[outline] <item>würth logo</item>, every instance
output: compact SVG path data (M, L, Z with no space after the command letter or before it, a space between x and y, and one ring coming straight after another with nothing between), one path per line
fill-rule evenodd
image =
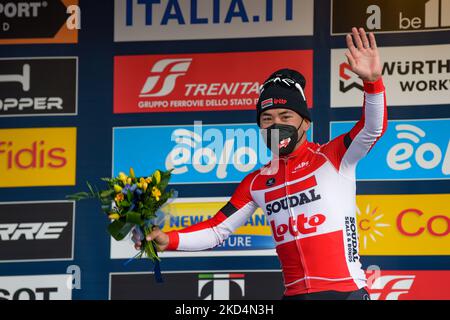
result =
M164 59L155 63L151 71L151 75L147 79L140 93L140 97L160 97L169 95L174 89L176 84L176 80L178 77L186 75L192 61L191 57L184 59Z
M363 86L358 83L358 78L353 73L349 64L347 63L340 63L339 74L340 79L339 83L339 87L341 92L345 93L350 90L354 88L358 89L362 91L363 91Z

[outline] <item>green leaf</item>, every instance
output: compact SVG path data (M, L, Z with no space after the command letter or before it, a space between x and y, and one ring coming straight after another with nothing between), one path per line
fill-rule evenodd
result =
M140 225L144 224L144 222L142 218L141 219L141 214L137 212L131 211L129 212L127 212L125 216L126 217L126 221L127 223L131 223L135 224Z
M66 195L66 199L74 200L77 201L85 199L87 199L91 198L89 194L86 192L79 192L74 194L68 195Z
M127 190L127 198L128 202L130 202L131 204L132 198L132 194L130 190Z
M119 241L125 238L132 229L134 226L134 224L125 222L121 220L115 220L115 221L111 223L108 227L108 231L111 236L116 240Z
M109 197L114 194L114 190L104 190L106 191L102 191L100 194L101 199L102 198L106 198Z

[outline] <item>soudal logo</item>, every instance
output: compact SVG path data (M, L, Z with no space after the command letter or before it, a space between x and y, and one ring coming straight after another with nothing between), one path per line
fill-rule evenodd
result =
M291 138L285 138L287 139L283 139L279 144L279 149L284 148L286 148L289 144L291 140Z
M116 56L114 64L114 113L190 111L233 110L253 110L258 101L259 95L260 82L276 69L284 67L300 70L310 81L312 77L312 51L289 51L275 52L248 52L178 55ZM312 95L312 88L308 87L305 93L307 97ZM283 61L295 61L288 66L280 64ZM277 104L288 104L282 99L277 98ZM270 106L270 102L266 101L262 108ZM258 66L250 69L249 66Z
M288 223L286 224L281 223L277 225L273 219L270 223L273 235L276 242L280 242L285 240L285 236L288 232L294 238L300 235L308 235L317 232L317 227L323 224L326 219L325 215L321 214L317 214L307 217L302 213L295 218L291 217L288 218Z
M12 203L0 203L0 258L1 262L12 261L63 260L73 259L73 238L74 202L34 202Z
M400 296L408 294L413 284L415 279L415 275L382 275L374 280L370 289L370 295L372 300L398 300Z
M0 59L0 116L19 116L76 114L77 108L77 58L53 58L49 59L35 58L27 59Z
M288 188L290 195L286 195L286 188L285 186L269 191L265 193L266 211L268 216L290 208L294 208L301 205L315 201L320 200L321 198L320 194L317 194L314 188L317 184L315 176L312 176L306 179L295 183L289 186ZM307 192L304 190L308 190Z
M440 30L450 29L450 0L407 1L399 0L379 0L375 2L370 0L366 0L358 1L358 5L353 5L352 0L333 0L332 5L332 34L342 34L348 32L353 25L357 25L364 26L368 30L387 32L398 32ZM349 16L347 8L352 7L352 15Z
M148 77L140 93L140 97L160 97L169 95L174 90L176 83L177 78L186 74L193 59L164 59L155 63L151 71L152 75Z

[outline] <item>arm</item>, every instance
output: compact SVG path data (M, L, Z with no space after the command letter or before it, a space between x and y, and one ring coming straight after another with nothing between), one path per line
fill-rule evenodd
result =
M349 50L346 55L353 72L357 74L363 80L364 90L364 100L362 113L362 117L351 130L347 133L337 137L322 147L320 151L328 158L339 172L349 177L354 178L354 170L358 161L366 155L383 134L387 127L387 111L385 94L385 90L381 76L381 65L379 55L374 36L371 32L369 36L370 42L362 27L359 34L353 27L353 34L357 47L354 46L351 35L347 35L347 44Z
M250 186L253 179L256 175L258 171L248 175L239 185L228 203L217 212L215 216L208 220L194 225L178 231L171 231L167 233L169 241L166 250L173 250L196 251L212 248L220 244L228 238L234 231L248 220L257 208L256 204L253 200L250 193Z

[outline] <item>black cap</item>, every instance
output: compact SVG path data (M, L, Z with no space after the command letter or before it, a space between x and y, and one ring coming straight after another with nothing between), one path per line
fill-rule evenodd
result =
M278 108L283 108L293 110L301 116L311 121L311 116L308 109L304 93L304 89L306 85L306 81L303 75L297 71L290 69L280 69L269 76L268 78L260 88L260 96L257 105L257 124L260 125L260 116L263 111Z

